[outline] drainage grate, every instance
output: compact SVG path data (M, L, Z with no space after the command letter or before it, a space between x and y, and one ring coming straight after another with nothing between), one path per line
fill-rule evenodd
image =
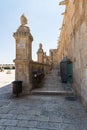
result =
M76 101L77 99L77 97L73 96L69 96L65 97L66 100L71 101Z

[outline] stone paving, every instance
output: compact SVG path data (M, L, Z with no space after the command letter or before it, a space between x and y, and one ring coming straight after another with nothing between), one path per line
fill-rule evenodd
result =
M15 70L10 70L10 73L9 75L8 72L9 70L4 70L4 72L0 72L0 97L4 98L5 97L8 95L10 95L12 92L12 87L11 82L15 80Z
M9 97L8 94L8 92L6 93L3 92L3 95L7 95L7 96L1 96L2 94L1 90L0 93L0 130L87 130L87 112L86 108L84 108L78 99L74 101L72 101L66 100L65 96L60 96L44 95L32 95L20 96L17 98L13 96L12 95L11 91L12 87L11 84L7 86L9 89ZM46 83L47 81L45 80L44 82ZM4 89L3 89L4 91L6 90ZM5 87L6 89L6 86Z

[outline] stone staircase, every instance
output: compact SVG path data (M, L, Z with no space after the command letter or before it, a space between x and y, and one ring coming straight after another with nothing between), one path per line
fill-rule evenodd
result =
M72 90L71 84L67 83L61 83L61 80L59 75L58 74L58 69L53 69L44 79L39 85L39 86L31 91L31 94L36 95L42 95L40 94L45 95L54 95L54 96L58 95L65 96L63 95L67 96L71 96L74 95L73 88Z

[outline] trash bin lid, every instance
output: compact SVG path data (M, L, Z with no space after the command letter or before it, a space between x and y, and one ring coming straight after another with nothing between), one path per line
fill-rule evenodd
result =
M65 63L63 62L70 63L71 63L71 60L69 58L65 57L64 57L62 61L59 63Z
M19 81L17 80L12 82L13 84L16 83L22 83L22 81Z

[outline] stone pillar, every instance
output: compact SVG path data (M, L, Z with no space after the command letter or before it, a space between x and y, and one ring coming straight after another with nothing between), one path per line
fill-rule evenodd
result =
M46 52L44 52L44 64L47 64L48 62L48 58L47 57Z
M39 47L39 48L37 52L38 62L40 63L44 63L44 52L42 48L42 44L40 42Z
M30 32L30 30L28 26L26 26L27 22L27 19L23 14L20 19L21 23L21 24L17 30L13 35L15 39L16 43L16 59L14 60L15 64L15 69L16 67L15 74L15 80L19 80L23 81L23 93L29 92L29 91L31 88L30 79L29 81L30 77L30 61L32 61L32 44L33 38Z

